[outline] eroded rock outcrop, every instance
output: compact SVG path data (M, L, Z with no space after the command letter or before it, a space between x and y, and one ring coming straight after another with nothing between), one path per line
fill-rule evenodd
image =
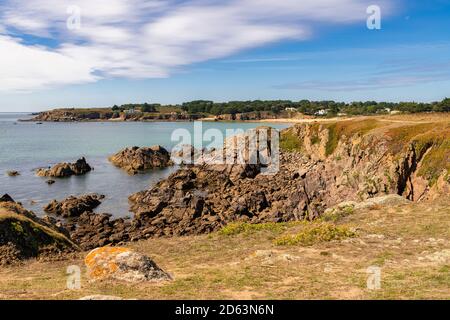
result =
M71 196L61 201L54 200L45 206L44 209L45 212L54 214L59 215L66 218L78 217L85 212L90 212L94 209L101 204L101 200L105 197L103 195L93 194L89 194L78 197Z
M4 265L13 264L29 258L49 258L53 259L70 252L78 251L78 247L67 237L63 234L59 232L57 227L35 216L34 213L25 209L19 204L12 201L0 202L0 265Z
M85 212L77 218L65 222L64 226L68 231L72 239L79 244L82 249L89 250L107 245L120 245L127 242L145 238L138 228L136 228L133 222L127 219L120 218L116 219L111 219L111 214L99 213Z
M361 201L394 193L412 201L424 201L434 196L449 194L449 129L447 125L440 127L434 124L403 126L371 119L322 124L301 124L282 132L279 171L273 175L264 175L260 173L263 168L262 164L251 165L207 164L185 167L149 190L140 192L130 196L131 211L135 213L136 224L149 236L181 235L211 232L232 221L247 221L253 223L272 221L276 222L318 218L325 209L343 201Z
M122 150L117 153L108 159L116 166L125 170L130 174L138 174L138 173L149 169L166 167L171 165L170 155L167 150L160 146L154 146L150 147L133 147Z
M61 178L65 177L69 177L73 175L84 175L92 170L91 166L87 163L84 157L73 163L60 163L52 167L47 169L43 168L37 170L36 172L37 176L44 177L57 177Z

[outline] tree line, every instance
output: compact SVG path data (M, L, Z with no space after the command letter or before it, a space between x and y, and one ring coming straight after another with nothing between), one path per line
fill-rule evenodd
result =
M183 103L180 107L185 111L191 113L205 113L217 115L267 111L278 113L284 110L296 110L304 114L310 115L314 115L318 113L330 115L336 115L343 113L350 115L360 115L386 113L393 111L397 111L413 113L424 112L450 112L450 99L446 98L440 102L425 103L409 102L401 102L397 103L389 102L379 102L373 101L345 103L332 101L315 101L303 100L296 102L288 100L280 100L264 101L260 100L248 101L232 101L225 103L216 103L212 101L201 100Z
M339 114L354 115L360 115L381 114L396 111L411 113L430 112L450 112L450 97L438 102L425 103L413 102L378 102L374 101L356 102L347 103L343 102L337 102L330 100L320 101L300 100L302 101L279 100L263 100L241 101L234 101L219 103L207 100L198 100L187 102L177 106L170 105L170 107L178 107L183 111L192 114L210 114L214 115L243 113L254 112L269 112L277 114L285 110L297 111L307 115L321 115L334 116ZM113 111L121 111L133 109L143 112L157 112L163 105L157 104L141 103L143 104L128 104L112 107Z

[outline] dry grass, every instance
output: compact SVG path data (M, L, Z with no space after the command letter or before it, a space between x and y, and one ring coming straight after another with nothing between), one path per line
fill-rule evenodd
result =
M286 224L281 228L270 225L259 228L238 227L242 232L232 232L226 235L218 233L202 236L155 239L129 244L133 248L150 256L163 268L174 276L174 281L159 283L143 283L136 285L107 281L91 284L83 273L81 291L66 290L66 268L70 265L83 265L81 253L78 259L51 263L31 261L21 266L0 269L0 299L73 299L92 294L104 294L120 296L126 298L155 299L450 299L450 210L448 197L433 203L414 204L385 208L379 207L341 217L334 222L336 226L345 226L356 230L358 237L328 241L316 241L307 247L300 243L290 246L276 246L273 242L277 237L297 234L308 227L308 223ZM382 286L380 290L367 290L367 267L376 265L382 268Z

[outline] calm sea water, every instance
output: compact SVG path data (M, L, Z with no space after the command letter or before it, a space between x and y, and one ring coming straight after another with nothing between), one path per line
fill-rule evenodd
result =
M141 175L131 176L110 164L107 158L121 149L130 146L150 146L160 144L169 150L178 143L170 140L175 129L185 129L192 133L195 125L191 122L128 122L54 123L17 122L18 119L25 119L31 117L26 114L0 113L0 195L7 193L26 207L39 214L43 214L42 207L54 198L60 200L72 195L80 195L93 192L104 194L107 198L95 211L112 213L116 217L130 215L127 198L131 194L149 188L158 181L165 178L177 168L157 169ZM83 156L86 157L87 161L95 170L83 176L60 179L56 179L56 183L50 186L45 183L46 178L36 177L34 173L36 168L49 166L61 162L72 162ZM259 126L259 123L203 122L203 131L213 128L219 129L224 135L227 129L241 129L245 130ZM6 176L6 170L18 170L22 175L15 177ZM289 125L265 123L281 130ZM220 147L222 141L216 141L213 146Z

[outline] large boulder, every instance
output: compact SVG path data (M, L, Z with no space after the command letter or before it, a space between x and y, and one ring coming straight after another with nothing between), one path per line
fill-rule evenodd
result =
M120 247L101 247L93 250L85 257L85 264L87 268L89 278L93 281L107 279L112 279L130 282L157 281L166 280L170 280L171 276L156 265L150 258L146 256L126 248Z
M104 195L93 194L89 194L78 197L71 196L61 201L54 200L45 206L44 209L45 212L60 215L66 218L72 217L76 217L80 216L83 212L90 212L94 209L101 204L101 200L104 199Z
M120 151L108 159L116 166L125 170L130 174L138 174L138 173L149 169L166 167L172 165L169 152L161 146L143 147L139 147L135 147L127 148Z
M56 227L35 216L33 212L25 210L20 204L9 201L7 202L0 202L0 265L7 265L16 263L29 258L54 258L66 253L78 250L77 246L63 234L58 231Z
M84 157L73 163L61 163L57 164L51 168L42 168L37 170L36 175L42 177L57 177L61 178L65 177L69 177L73 175L83 175L91 171L92 169Z

